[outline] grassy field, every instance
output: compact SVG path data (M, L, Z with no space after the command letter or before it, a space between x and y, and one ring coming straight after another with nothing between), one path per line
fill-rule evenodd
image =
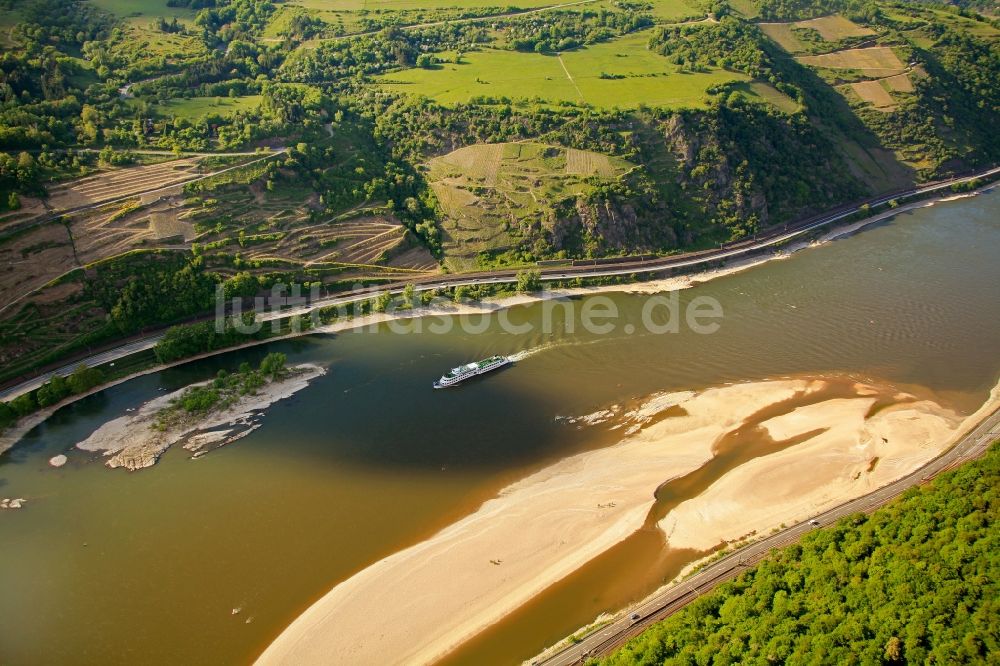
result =
M167 100L154 106L158 113L168 117L173 116L193 121L209 115L228 115L237 111L254 109L260 105L261 95L250 95L237 97L206 97L178 98Z
M522 143L480 144L465 147L431 160L427 166L431 186L445 215L443 224L445 264L453 272L484 267L480 253L501 253L510 249L527 234L552 225L554 207L559 201L573 200L590 189L588 178L614 179L632 166L624 160L597 153L526 142Z
M943 22L953 28L963 30L980 37L995 38L1000 37L1000 30L987 22L982 22L947 11L931 7L922 7L918 10L909 9L910 13L915 13L920 17L932 19L937 22ZM895 17L891 11L886 11L889 15Z
M168 7L165 0L90 0L96 6L120 17L137 17L150 18L163 17L169 19L176 17L180 20L186 19L191 20L194 16L195 12L189 9L181 7Z
M753 0L730 0L729 4L745 18L755 18L759 13L759 9Z
M392 16L401 24L428 22L460 17L463 12L493 8L498 14L510 11L537 9L565 3L572 0L480 0L293 0L284 7L304 9L320 18L342 34L354 33L363 30L359 19ZM607 0L589 0L582 7L594 8L607 4ZM682 3L682 0L654 0L665 4ZM274 34L266 34L264 38L275 39ZM276 31L269 26L269 33Z
M756 81L751 82L742 82L735 85L734 89L739 91L751 99L769 103L785 113L793 113L798 111L801 107L796 101L767 83Z
M582 11L614 10L619 8L614 0L351 0L290 0L278 13L263 35L265 40L276 41L281 26L294 12L305 11L323 20L330 28L326 36L358 33L366 29L362 22L365 19L392 19L402 26L456 19L478 20L471 13L482 15L498 15L543 9L565 7L565 11ZM706 10L695 0L649 0L643 3L643 11L652 15L658 23L677 23L706 17ZM303 49L315 47L319 40L314 39L302 44Z
M298 14L314 15L318 13L287 5L283 6L279 5L269 22L261 34L261 38L266 41L277 40L281 38L281 34L287 29L292 19Z
M497 0L438 0L434 1L422 0L296 0L294 4L313 9L328 11L394 11L456 9L472 9L488 7L509 8L535 8L565 3L573 0L505 0L501 2Z
M685 0L651 0L652 9L650 11L651 14L661 21L681 21L687 19L702 18L706 15L706 11L698 7L695 2L688 2Z
M9 47L15 44L14 40L11 37L11 31L21 20L20 14L16 7L9 9L0 9L0 46Z
M462 103L481 96L519 100L533 100L549 104L564 102L584 103L603 108L634 108L641 104L673 108L703 108L708 100L707 89L720 83L747 79L741 74L720 70L703 73L680 73L664 58L646 48L648 33L638 33L620 39L556 55L489 50L464 54L462 64L447 62L435 69L412 69L380 77L386 87L403 92L425 95L443 103Z
M591 8L595 5L609 5L603 0L401 0L292 0L287 6L297 6L320 12L358 13L413 12L461 11L487 8L496 9L498 14L509 11L535 9L578 2L581 9ZM678 21L691 18L704 17L706 12L695 1L681 0L649 0L649 13L664 21ZM143 2L143 0L102 0L106 2Z

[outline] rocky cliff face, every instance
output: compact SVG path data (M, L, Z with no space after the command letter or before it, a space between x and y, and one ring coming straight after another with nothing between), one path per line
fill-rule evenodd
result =
M730 218L755 219L760 226L767 226L769 218L767 197L747 174L747 162L729 146L722 146L718 135L702 131L686 122L683 114L675 114L660 125L660 134L663 138L665 149L676 158L679 169L681 187L699 199L704 213L716 224L726 224L720 215Z

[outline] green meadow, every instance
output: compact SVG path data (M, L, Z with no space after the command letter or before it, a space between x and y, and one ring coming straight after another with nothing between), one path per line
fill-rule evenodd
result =
M653 5L649 12L656 18L666 22L675 21L682 21L688 19L704 18L706 14L705 10L698 7L695 2L688 2L685 0L653 0L647 4Z
M215 115L226 116L238 111L257 108L260 104L261 95L249 95L238 97L209 97L175 98L156 104L154 108L160 114L168 117L172 116L193 121L206 116Z
M648 33L642 32L620 39L556 55L547 55L488 49L463 54L461 63L445 62L433 69L412 69L381 76L380 80L388 89L427 96L445 104L463 103L477 97L506 98L513 100L531 100L552 105L566 102L581 103L603 108L635 108L641 104L675 108L705 107L709 96L705 90L720 83L749 80L745 75L719 69L695 73L678 72L676 67L661 56L647 49Z
M136 17L149 18L164 17L168 19L176 17L180 20L193 18L195 12L184 7L173 8L167 6L166 0L91 0L94 5L112 14L122 17Z
M471 9L487 7L494 7L501 11L511 8L525 9L542 7L566 3L574 0L443 0L436 1L420 0L296 0L293 4L320 11L366 11L370 12L383 11L401 11L424 10L431 11L447 9ZM668 3L682 0L662 0Z
M734 89L740 92L749 98L755 101L769 103L785 113L793 113L799 110L801 107L796 101L767 83L759 81L742 82L735 85Z

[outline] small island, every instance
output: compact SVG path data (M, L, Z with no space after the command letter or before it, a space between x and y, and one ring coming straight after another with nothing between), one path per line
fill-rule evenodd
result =
M108 422L78 444L77 448L88 451L101 451L107 458L105 464L111 468L123 467L132 471L152 466L167 449L179 442L197 458L209 451L244 437L261 425L256 418L260 411L306 387L311 380L325 373L323 368L310 363L287 367L287 357L280 352L266 355L257 368L243 362L235 372L220 370L214 379L196 384L149 401L134 413Z

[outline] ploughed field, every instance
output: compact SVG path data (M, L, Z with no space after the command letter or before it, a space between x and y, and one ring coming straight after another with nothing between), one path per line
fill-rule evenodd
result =
M878 32L868 27L859 25L838 13L814 19L790 22L762 22L757 25L769 38L794 57L797 62L811 68L838 91L852 107L890 113L912 101L917 82L928 76L924 68L907 63L906 49L894 42L882 43ZM977 36L992 38L1000 37L1000 31L989 23L932 8L910 7L905 14L886 9L887 16L902 27L903 33L912 44L925 49L932 46L937 37L928 29L927 19L942 20Z
M67 210L111 201L141 193L153 191L186 182L202 175L198 169L200 158L172 160L152 165L131 167L105 172L49 188L48 205L55 210Z

